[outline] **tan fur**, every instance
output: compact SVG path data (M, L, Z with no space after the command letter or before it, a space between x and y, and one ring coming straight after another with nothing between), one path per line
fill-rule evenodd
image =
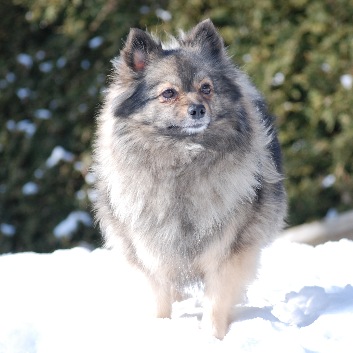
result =
M203 325L205 329L209 331L217 338L222 339L226 333L231 319L230 315L232 306L244 302L247 285L251 283L255 277L260 253L259 247L253 247L239 254L233 255L224 262L206 272L205 281L205 292Z

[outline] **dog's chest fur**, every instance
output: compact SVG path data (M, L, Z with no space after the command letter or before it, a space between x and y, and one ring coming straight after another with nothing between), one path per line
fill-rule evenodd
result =
M233 155L227 154L220 158L207 151L202 151L200 146L182 146L183 151L170 150L170 146L165 147L148 154L144 151L132 149L128 155L130 159L114 160L115 173L106 176L108 184L110 203L114 215L127 229L136 248L146 247L153 253L162 253L174 257L178 254L183 257L191 258L199 255L208 244L220 236L230 217L235 217L238 208L251 207L251 203L255 196L259 183L256 176L259 166L258 159L254 159L253 164L241 165ZM168 161L164 165L162 161ZM177 155L179 160L175 161ZM111 157L107 160L113 161Z

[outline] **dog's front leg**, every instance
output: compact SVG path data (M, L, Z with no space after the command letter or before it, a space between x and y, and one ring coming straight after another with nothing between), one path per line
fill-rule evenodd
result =
M172 299L173 301L171 287L168 281L163 281L163 279L154 277L149 277L149 281L152 289L155 301L155 317L160 318L170 318L172 310Z
M246 292L247 285L255 278L260 250L255 247L231 256L225 261L208 271L205 275L205 287L204 310L202 325L204 329L211 332L212 335L219 339L223 339L227 332L231 317L230 317L233 306L242 302Z

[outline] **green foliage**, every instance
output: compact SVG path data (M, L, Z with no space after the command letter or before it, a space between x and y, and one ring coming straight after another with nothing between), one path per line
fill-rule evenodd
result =
M92 176L89 172L95 113L99 107L110 68L110 60L117 54L130 27L147 28L162 35L166 31L176 34L178 28L188 29L204 18L210 17L219 29L236 63L247 71L267 99L271 109L278 118L279 135L283 148L290 208L288 222L292 225L322 217L331 209L344 210L353 206L353 96L352 92L353 60L353 3L349 0L266 0L262 1L194 0L165 1L91 0L5 0L0 3L1 22L0 27L0 252L33 250L38 251L50 251L56 248L70 247L83 241L97 246L101 241L98 232L83 218L74 232L58 236L57 225L75 211L90 212L90 198L94 194L91 183ZM61 154L62 159L50 164L52 151Z

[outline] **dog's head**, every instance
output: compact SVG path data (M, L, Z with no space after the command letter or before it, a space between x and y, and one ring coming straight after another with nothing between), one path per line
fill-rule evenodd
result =
M249 136L251 130L247 117L247 113L242 100L243 95L237 82L239 73L238 69L233 65L226 53L222 39L210 19L200 23L189 32L176 39L168 46L163 45L149 34L139 29L131 29L124 48L121 53L120 57L113 62L115 67L115 77L111 89L114 98L113 113L117 118L132 120L135 125L148 126L151 131L174 138L183 139L187 138L199 143L211 146L216 145L220 139L229 137L228 148L239 142L239 135L243 143L245 138Z

